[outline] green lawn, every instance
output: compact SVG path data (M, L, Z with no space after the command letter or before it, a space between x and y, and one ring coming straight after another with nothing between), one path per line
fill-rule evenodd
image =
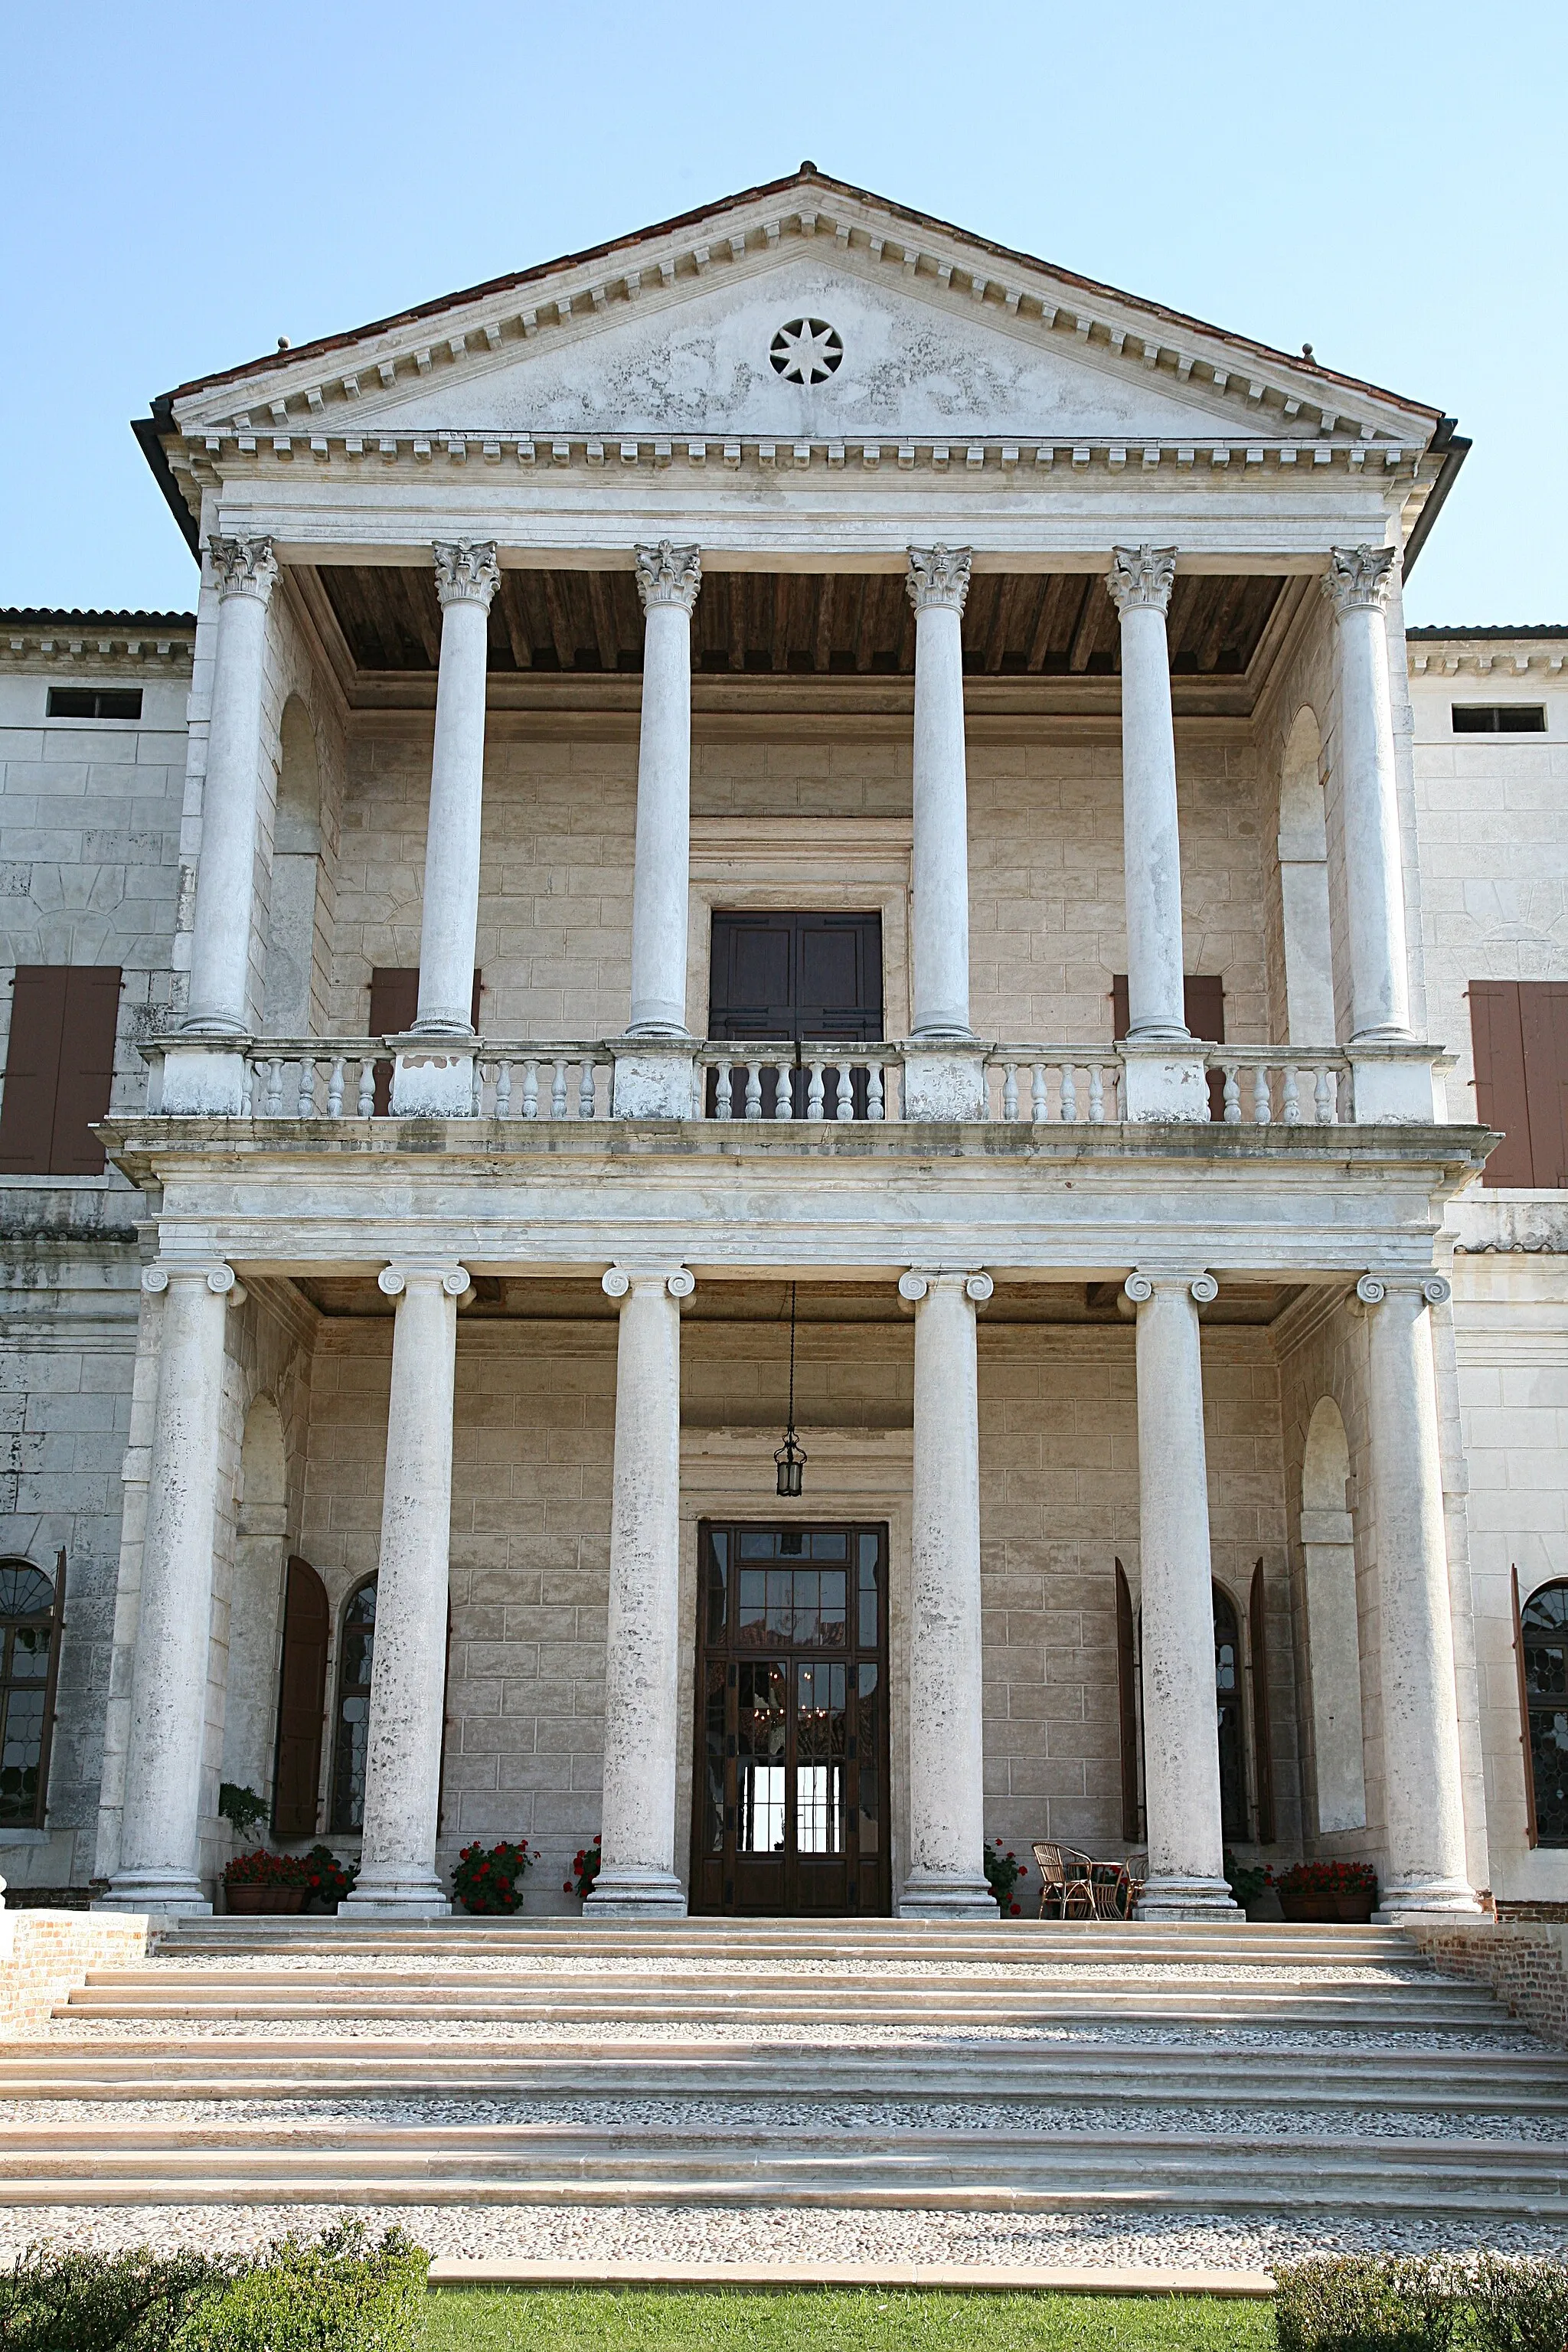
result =
M428 2352L1029 2352L1083 2347L1083 2352L1230 2352L1230 2347L1274 2347L1273 2306L1268 2301L1075 2295L826 2291L759 2293L747 2290L641 2291L441 2288L429 2294Z

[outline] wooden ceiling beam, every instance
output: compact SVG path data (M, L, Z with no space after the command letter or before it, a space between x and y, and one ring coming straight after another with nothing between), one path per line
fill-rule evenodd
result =
M1085 583L1069 646L1068 667L1074 674L1087 672L1098 635L1102 606L1109 604L1101 581L1091 576Z
M830 668L831 645L836 584L836 575L825 573L817 575L817 593L813 633L813 667L816 672L825 673Z
M587 574L589 603L601 668L608 672L619 670L619 635L606 573L595 571Z
M522 609L517 573L502 572L497 599L515 667L521 671L532 667L532 647L526 618Z
M563 670L570 670L575 667L575 640L566 604L563 583L564 575L547 570L542 575L548 624L559 667Z

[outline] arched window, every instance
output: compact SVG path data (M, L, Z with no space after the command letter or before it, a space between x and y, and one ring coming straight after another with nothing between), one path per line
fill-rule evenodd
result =
M1227 1840L1245 1840L1247 1835L1247 1799L1243 1738L1241 1643L1237 1611L1226 1594L1216 1584L1213 1590L1216 1700L1223 1833Z
M64 1557L61 1553L54 1578L22 1559L0 1559L0 1823L7 1827L40 1827L44 1822Z
M1530 1769L1534 1798L1535 1843L1544 1846L1568 1846L1568 1579L1540 1587L1521 1606L1520 1619L1523 1705L1527 1719Z
M368 1738L368 1722L378 1579L373 1574L353 1590L343 1612L340 1641L331 1817L331 1830L337 1833L358 1832L363 1826Z

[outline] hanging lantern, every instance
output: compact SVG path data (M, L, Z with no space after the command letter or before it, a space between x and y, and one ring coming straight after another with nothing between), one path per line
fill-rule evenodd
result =
M780 1497L795 1498L802 1495L804 1466L808 1457L798 1442L794 1417L796 1318L796 1286L792 1283L791 1300L788 1412L783 1444L774 1454L776 1468L776 1492Z

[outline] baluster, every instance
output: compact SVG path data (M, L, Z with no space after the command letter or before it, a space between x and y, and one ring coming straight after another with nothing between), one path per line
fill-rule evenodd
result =
M732 1118L731 1087L731 1063L729 1057L721 1055L716 1065L715 1115L718 1119L727 1121Z
M814 1060L809 1063L810 1076L808 1087L806 1118L809 1122L822 1122L824 1116L824 1077L825 1065L822 1061Z
M1089 1118L1090 1123L1103 1123L1105 1118L1103 1066L1097 1062L1089 1066Z
M1076 1067L1069 1062L1059 1066L1059 1115L1063 1122L1076 1122L1078 1116L1078 1097Z
M788 1065L782 1063L774 1066L775 1083L775 1103L773 1116L775 1120L787 1121L793 1119L792 1071Z
M695 1057L692 1069L692 1085L689 1115L692 1119L700 1120L705 1118L706 1067L700 1057Z
M342 1116L345 1065L344 1056L336 1056L332 1061L330 1071L327 1103L327 1113L330 1118L336 1118Z
M503 1059L497 1065L494 1106L494 1115L499 1120L510 1117L512 1077L512 1066L510 1059Z
M867 1119L870 1122L884 1121L885 1105L883 1066L879 1061L873 1061L868 1066Z
M747 1076L744 1095L743 1114L745 1120L755 1120L761 1118L762 1087L762 1065L760 1061L749 1060L746 1064Z
M243 1066L241 1116L249 1117L252 1111L255 1073L253 1066L247 1057Z
M1005 1081L1003 1092L1003 1118L1005 1123L1016 1121L1018 1106L1018 1092L1016 1063L1009 1062L1005 1065Z
M591 1054L585 1054L582 1060L578 1097L578 1117L591 1121L595 1117L595 1063Z
M565 1118L567 1108L567 1063L564 1057L553 1058L553 1074L551 1095L551 1118L557 1119Z
M315 1115L316 1066L314 1057L307 1054L300 1061L295 1116L302 1119Z
M1337 1109L1335 1096L1334 1074L1325 1062L1320 1065L1317 1070L1314 1095L1315 1122L1319 1124L1331 1124L1336 1122Z
M1300 1123L1300 1109L1298 1083L1298 1071L1294 1065L1281 1066L1283 1115L1284 1124L1292 1125Z
M471 1089L471 1114L476 1118L482 1116L484 1086L485 1082L484 1065L477 1053L473 1062Z
M837 1067L835 1117L839 1123L852 1121L854 1118L852 1072L848 1065L841 1065Z
M521 1116L526 1119L536 1119L538 1109L538 1060L530 1058L524 1061L524 1075L521 1110Z
M1242 1116L1240 1106L1238 1066L1233 1063L1226 1063L1221 1066L1224 1073L1224 1124L1240 1124Z
M1031 1118L1034 1124L1047 1123L1049 1117L1049 1110L1047 1066L1037 1063L1032 1065L1031 1080Z
M1260 1064L1255 1066L1253 1076L1253 1116L1255 1124L1264 1125L1270 1124L1272 1110L1269 1075L1267 1066Z

